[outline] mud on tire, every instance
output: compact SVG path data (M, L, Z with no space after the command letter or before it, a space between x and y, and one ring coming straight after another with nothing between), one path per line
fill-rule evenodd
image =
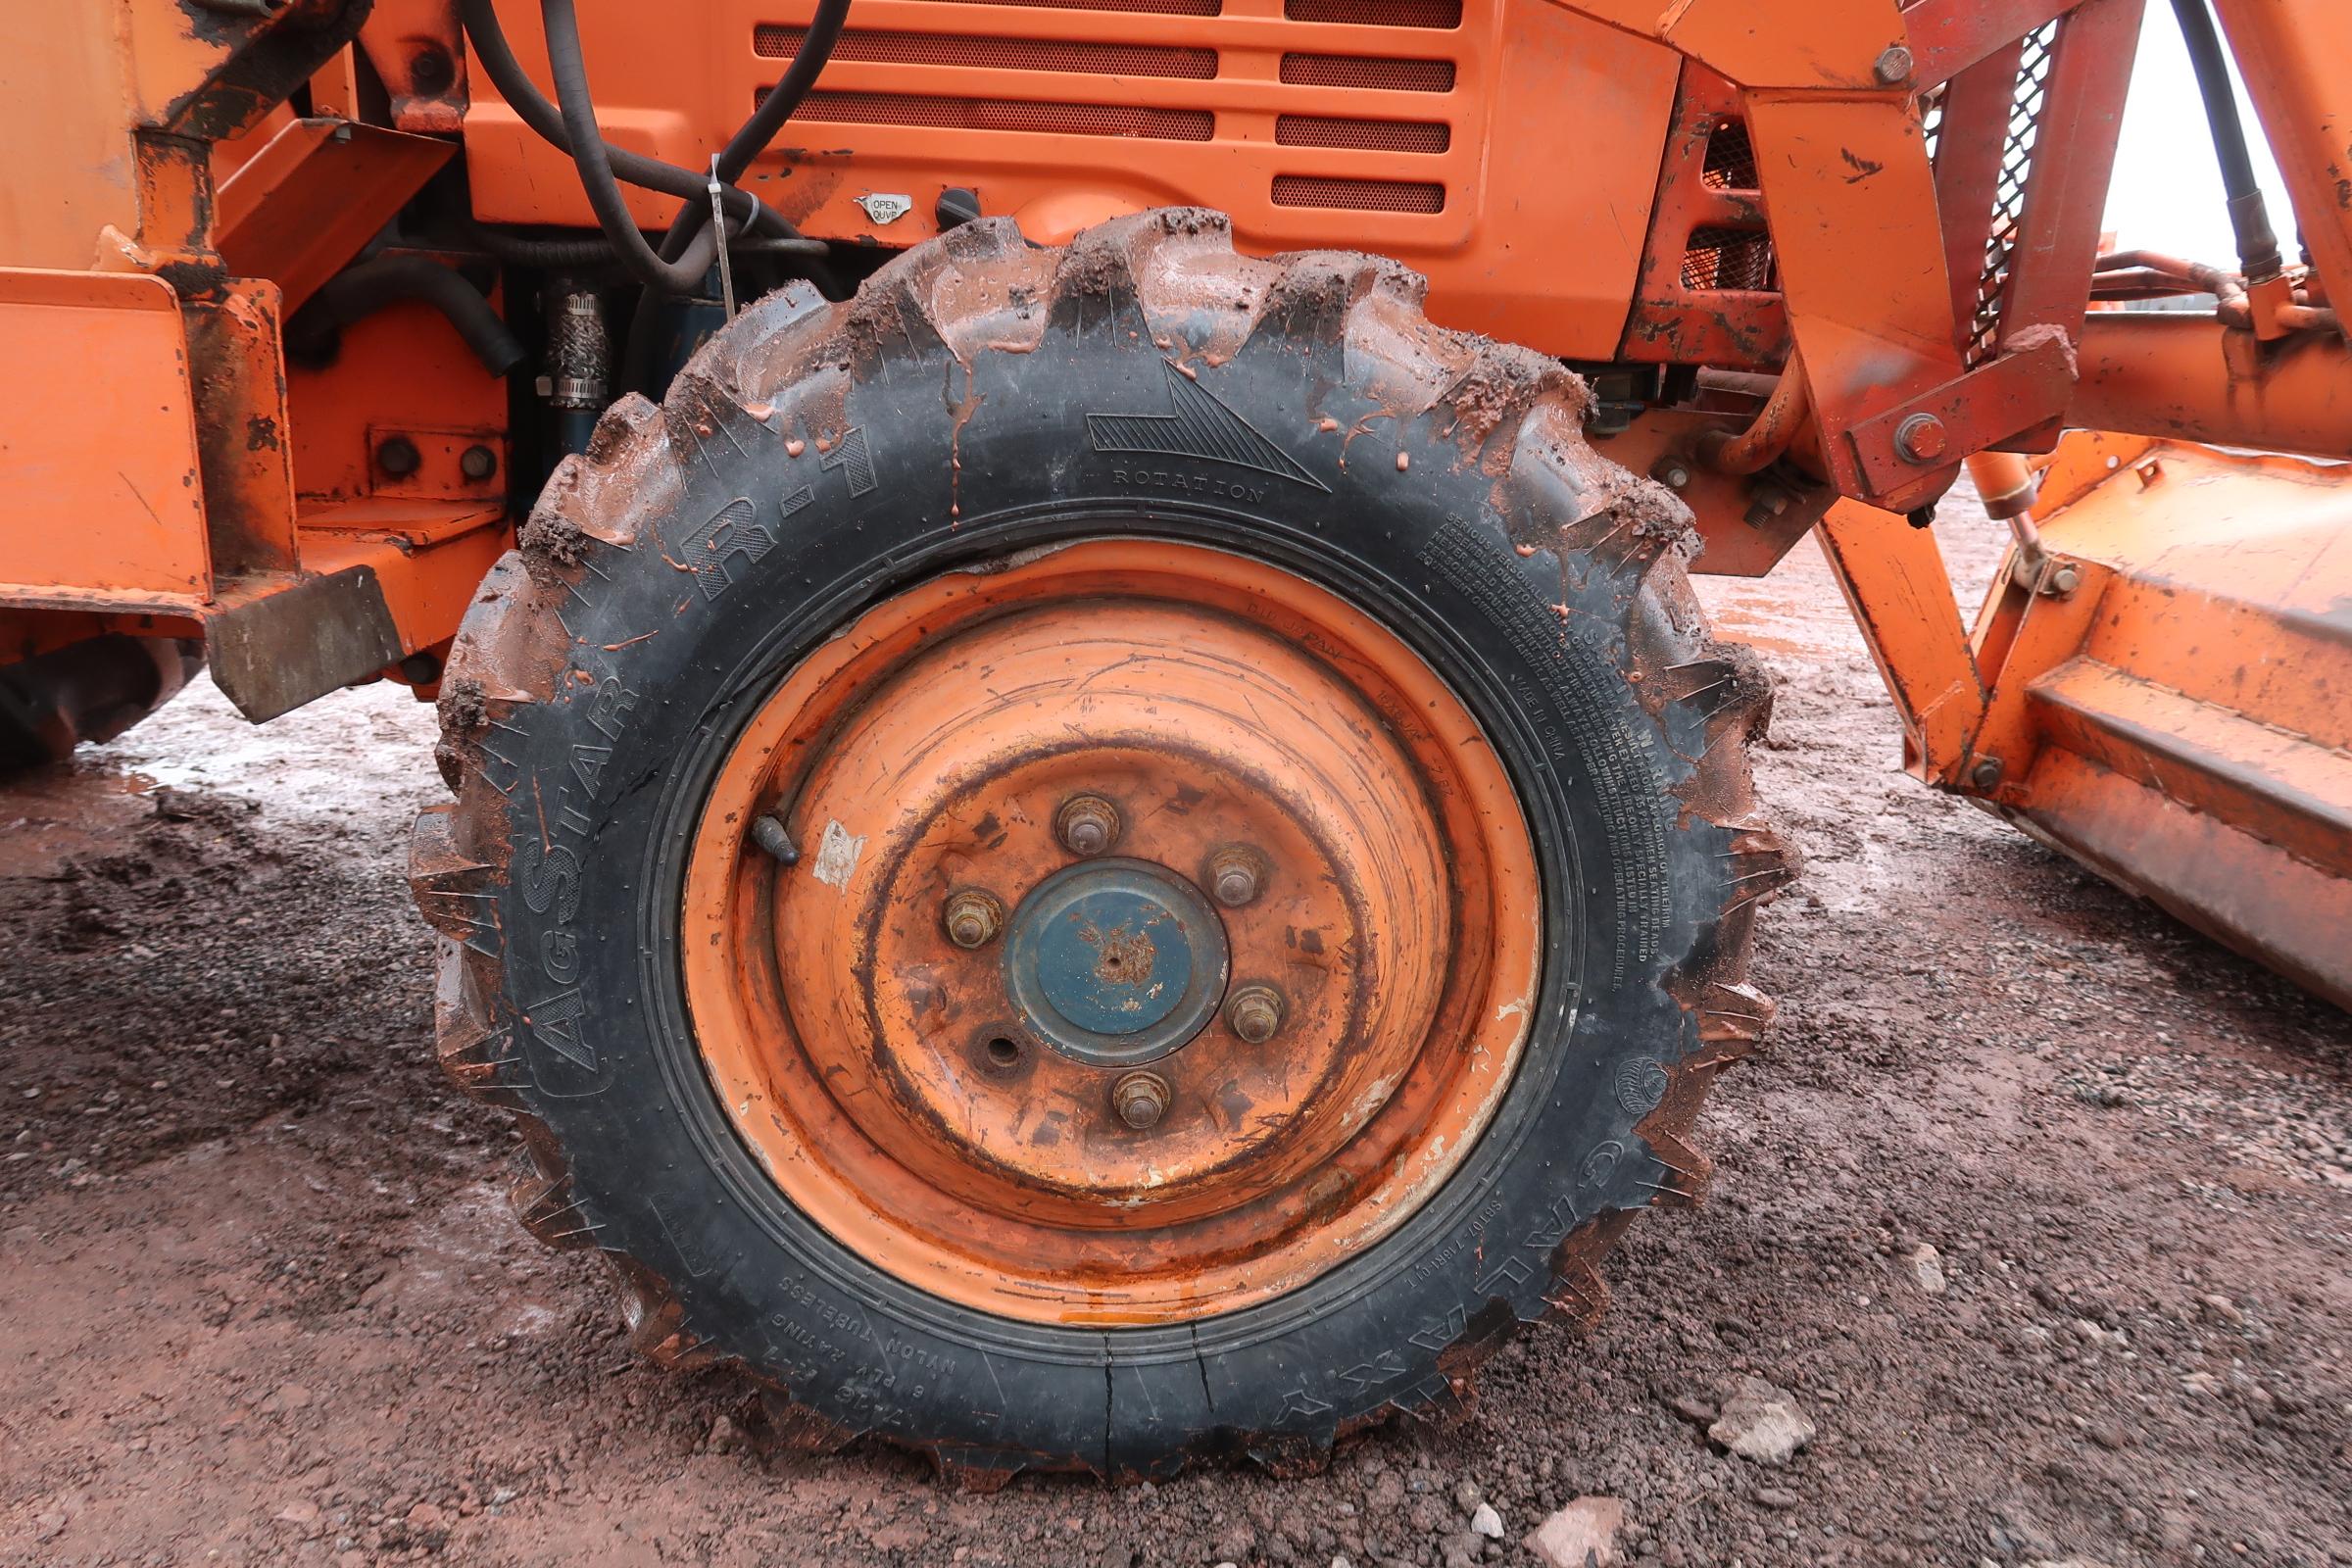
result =
M1754 816L1744 747L1765 722L1768 690L1743 656L1711 644L1683 575L1687 518L1670 494L1596 458L1583 442L1584 387L1549 360L1431 326L1413 274L1353 254L1238 257L1217 214L1170 210L1104 224L1058 251L1032 249L1005 220L971 223L888 265L846 306L791 290L755 305L690 364L662 407L629 397L607 414L586 456L565 461L464 624L444 686L442 762L458 800L419 818L412 862L418 905L440 933L439 1056L460 1085L519 1114L533 1162L517 1205L543 1242L602 1250L622 1278L639 1347L669 1362L734 1361L766 1384L786 1436L821 1448L869 1433L920 1449L967 1480L997 1481L1026 1466L1156 1476L1222 1452L1309 1465L1340 1437L1398 1413L1434 1419L1461 1408L1474 1365L1523 1322L1602 1310L1597 1262L1636 1210L1698 1200L1709 1169L1687 1136L1713 1075L1753 1049L1771 1009L1745 979L1754 912L1787 872L1780 843ZM1168 1326L1080 1329L1000 1318L925 1295L839 1245L787 1202L747 1153L700 1067L677 978L681 864L701 795L758 699L851 616L911 582L1105 532L1211 546L1271 562L1368 610L1441 674L1485 728L1519 793L1544 881L1545 960L1519 1064L1490 1125L1445 1186L1368 1250L1273 1301Z

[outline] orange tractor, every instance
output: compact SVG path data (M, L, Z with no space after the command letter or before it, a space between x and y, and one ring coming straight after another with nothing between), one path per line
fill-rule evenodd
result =
M1598 1260L1636 1211L1703 1193L1690 1125L1712 1077L1753 1050L1772 1010L1747 975L1752 922L1789 868L1748 782L1770 686L1745 651L1710 640L1686 573L1758 574L1815 533L1887 679L1917 777L1969 797L2325 995L2352 1003L2352 366L2334 305L2352 292L2352 13L2335 0L2177 0L2230 199L2235 268L2097 249L2140 0L148 0L7 7L0 277L0 735L21 762L116 731L170 694L195 663L253 720L377 678L438 700L449 804L416 824L412 877L439 942L440 1062L525 1129L524 1223L612 1261L646 1351L749 1369L794 1442L891 1438L978 1482L1036 1466L1154 1475L1220 1451L1305 1464L1365 1425L1458 1407L1476 1363L1521 1322L1600 1310ZM1965 466L2015 545L1971 628L1925 523ZM2232 52L2291 188L2299 253L2273 236L2228 75Z

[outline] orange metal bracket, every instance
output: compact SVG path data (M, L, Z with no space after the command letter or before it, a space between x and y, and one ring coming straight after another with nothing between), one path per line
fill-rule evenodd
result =
M230 274L270 278L279 285L284 310L294 310L359 251L457 150L454 143L334 119L304 119L287 124L220 185L218 195L216 245Z
M468 103L466 68L456 0L374 0L357 42L387 90L394 128L408 132L452 135L461 134Z
M8 523L0 528L0 595L13 605L46 603L55 608L187 608L208 597L211 585L184 336L177 299L167 282L144 275L0 269L0 358L14 368L0 379L0 471L8 481Z
M1846 500L1832 507L1816 533L1895 704L1906 733L1906 768L1927 781L1951 786L1963 776L1985 707L1985 689L1959 614L1949 576L1932 531L1911 526L1904 517Z

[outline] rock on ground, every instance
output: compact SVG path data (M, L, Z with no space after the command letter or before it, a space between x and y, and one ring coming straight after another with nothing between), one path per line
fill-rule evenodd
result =
M1551 1568L1609 1568L1619 1560L1617 1538L1626 1521L1625 1503L1613 1496L1580 1496L1551 1515L1522 1543L1530 1552Z
M1816 1428L1792 1395L1757 1378L1744 1378L1709 1431L1709 1437L1732 1453L1757 1464L1785 1465L1816 1436Z

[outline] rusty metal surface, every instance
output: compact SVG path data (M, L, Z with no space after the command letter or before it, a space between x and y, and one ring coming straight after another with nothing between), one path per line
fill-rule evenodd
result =
M197 446L210 549L215 571L223 576L296 568L294 522L296 513L277 286L263 279L230 279L202 297L183 301L192 368Z
M206 622L208 656L215 681L247 719L259 722L275 717L323 694L373 675L402 657L401 638L372 568L365 564L304 579L292 585L218 609Z
M1507 781L1459 704L1388 633L1282 571L1189 546L1102 543L980 574L955 574L877 608L788 680L747 731L716 785L689 874L682 951L699 1042L740 1131L793 1200L863 1255L940 1297L1036 1322L1179 1321L1295 1289L1400 1220L1476 1138L1514 1062L1539 949L1531 849ZM792 866L745 849L752 819L772 808L801 851ZM1010 914L1001 933L943 915L956 890L985 893ZM1114 806L1105 829L1074 837L1069 802L1098 796Z
M1774 278L1758 177L1735 87L1705 67L1686 64L1680 78L1674 120L1662 157L1650 226L1618 357L1625 360L1760 368L1776 367L1787 357L1791 339L1786 311ZM1694 247L1694 235L1715 242Z

